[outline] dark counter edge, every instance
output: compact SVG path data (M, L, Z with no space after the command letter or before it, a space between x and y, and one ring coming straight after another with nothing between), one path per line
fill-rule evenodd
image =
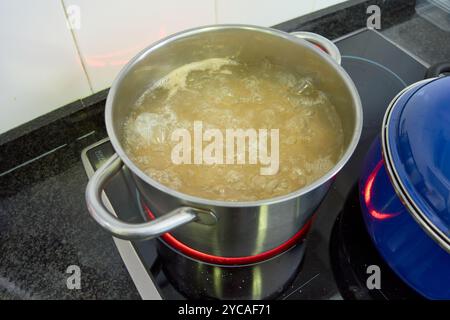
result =
M107 96L109 88L92 95L68 104L0 135L0 176L4 174L18 166L58 147L72 142L94 133L106 136L103 117L104 109L104 102ZM368 15L366 11L367 7L373 4L378 5L382 11L381 21L384 29L405 20L414 13L415 1L409 1L396 0L386 3L382 0L369 1L357 0L350 0L274 26L274 28L289 32L299 30L315 32L331 39L335 39L341 36L365 27Z

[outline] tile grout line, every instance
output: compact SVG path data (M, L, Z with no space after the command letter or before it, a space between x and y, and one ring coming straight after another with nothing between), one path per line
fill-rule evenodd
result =
M78 43L74 30L70 27L69 26L69 30L71 34L74 44L76 50L84 73L86 77L91 94L95 94L93 87L90 77L87 71L86 65L83 57L81 53L81 50ZM67 9L64 0L60 0L66 22L69 23L69 18L67 14Z

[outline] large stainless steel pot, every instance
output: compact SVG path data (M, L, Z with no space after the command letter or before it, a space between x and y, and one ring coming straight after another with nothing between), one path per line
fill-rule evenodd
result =
M312 36L304 35L302 39L294 35L268 28L240 25L218 25L198 28L175 34L152 45L141 52L126 65L115 80L109 92L106 103L105 120L109 137L117 154L96 172L87 186L86 199L91 216L105 229L117 237L125 239L149 239L170 231L175 238L192 248L208 254L227 257L251 256L274 248L290 239L312 215L329 188L333 177L349 159L358 142L362 126L362 112L360 100L354 84L345 71L325 52L304 39ZM283 65L313 78L334 104L342 120L345 137L345 151L340 160L329 172L312 184L288 194L267 200L243 202L232 202L208 200L188 195L171 189L150 178L133 163L124 151L122 144L123 124L136 100L149 86L174 69L191 62L209 58L226 57L233 56L241 61L249 62L268 59L274 63ZM124 164L132 171L142 198L158 219L140 224L131 224L118 220L104 206L101 200L103 186ZM334 46L322 46L330 52Z

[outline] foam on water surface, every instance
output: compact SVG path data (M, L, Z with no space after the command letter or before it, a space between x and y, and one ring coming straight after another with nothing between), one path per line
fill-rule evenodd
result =
M146 173L164 185L188 194L210 199L233 201L249 201L269 198L289 193L313 182L332 168L342 155L344 138L341 121L333 105L325 93L319 90L312 79L266 61L249 65L227 58L214 58L188 64L174 70L161 79L138 99L125 124L125 150L132 160ZM192 134L194 121L201 121L204 129L219 129L225 137L225 129L279 129L279 171L274 175L260 175L260 164L185 164L177 165L172 162L171 153L177 142L171 141L171 135L174 130L184 128ZM249 147L247 143L247 158Z

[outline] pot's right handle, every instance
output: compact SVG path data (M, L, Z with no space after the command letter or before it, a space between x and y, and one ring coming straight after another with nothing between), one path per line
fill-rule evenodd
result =
M212 215L210 211L189 207L180 207L156 219L149 222L134 224L124 222L115 217L105 206L102 200L102 192L109 179L122 168L123 164L119 156L115 153L109 160L96 171L89 181L86 190L85 196L89 212L96 222L116 237L128 240L144 240L154 238L173 229L197 219L199 215L206 214Z
M446 73L450 73L450 62L440 62L442 63L437 63L429 67L426 72L425 77L426 79L431 78L438 77L443 74Z
M318 34L310 32L302 31L295 32L291 32L290 34L307 41L313 44L326 53L337 63L340 65L341 63L341 55L339 50L335 44L330 40Z

